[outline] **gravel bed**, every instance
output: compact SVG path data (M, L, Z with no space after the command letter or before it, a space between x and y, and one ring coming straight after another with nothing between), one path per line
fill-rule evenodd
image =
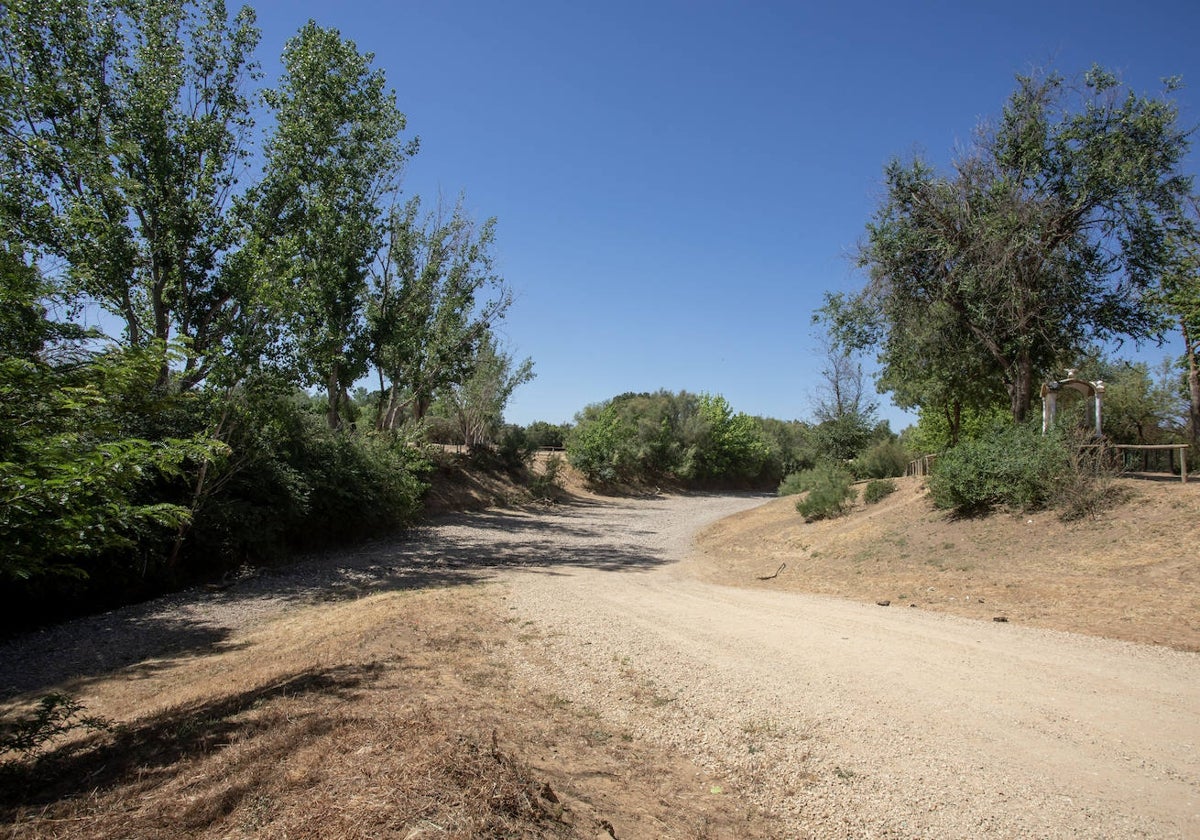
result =
M223 588L194 590L28 635L0 646L0 694L11 696L140 662L222 645L235 632L302 605L394 588L491 580L504 584L505 609L531 631L505 655L518 678L592 712L610 730L676 747L730 782L713 796L738 795L778 821L780 837L847 838L1160 838L1200 836L1200 659L1194 654L831 599L705 584L687 574L691 540L701 526L762 502L763 497L688 495L576 505L537 512L492 511L445 518L398 539L232 580Z

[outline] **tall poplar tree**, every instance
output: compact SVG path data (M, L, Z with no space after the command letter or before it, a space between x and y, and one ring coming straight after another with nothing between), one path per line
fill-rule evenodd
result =
M44 268L61 269L48 277L66 295L97 303L123 321L125 344L138 348L182 338L190 348L181 379L186 387L201 381L224 351L248 294L235 255L241 240L230 210L247 153L246 142L252 123L245 83L257 73L252 55L259 38L253 12L246 6L230 20L223 0L95 0L12 0L0 16L0 214L6 238Z
M385 195L393 191L405 160L415 152L415 143L401 143L406 122L381 70L372 67L373 55L362 53L334 29L322 28L310 20L286 45L283 56L284 73L277 87L264 95L274 114L275 126L265 146L265 174L257 195L259 216L258 233L263 247L265 268L286 318L300 375L304 384L325 387L328 399L327 421L332 429L341 425L349 387L367 371L368 345L365 323L368 270L382 243Z

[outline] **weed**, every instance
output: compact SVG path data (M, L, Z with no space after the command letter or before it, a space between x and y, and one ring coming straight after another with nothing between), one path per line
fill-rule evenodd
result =
M54 692L42 697L33 711L25 717L0 723L0 756L14 752L25 758L38 751L47 743L57 737L73 730L104 731L111 729L111 723L103 718L84 714L84 704L64 693Z

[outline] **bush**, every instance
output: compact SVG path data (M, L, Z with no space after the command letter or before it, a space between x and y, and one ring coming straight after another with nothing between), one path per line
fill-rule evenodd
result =
M809 521L840 516L847 511L855 495L852 476L844 470L832 465L823 465L800 474L806 482L810 482L807 495L796 504L797 511Z
M910 459L903 446L898 441L883 441L868 449L854 464L855 472L860 478L881 479L903 476Z
M984 511L997 505L1024 511L1045 507L1054 499L1068 470L1067 450L1058 436L1044 436L1031 426L1008 426L994 427L990 434L963 442L942 454L936 461L929 480L929 489L935 505L965 513Z
M534 475L529 484L530 493L537 499L548 500L553 498L561 488L561 481L560 474L563 463L562 455L554 454L547 458L543 471Z
M1065 440L1067 468L1054 496L1053 503L1063 521L1071 521L1086 518L1097 519L1100 513L1120 500L1122 492L1115 482L1124 471L1121 457L1115 450L1105 445L1099 445L1087 434L1076 431L1068 434Z
M790 473L781 482L777 490L777 495L782 496L795 495L810 489L811 485L807 476L814 471L810 470Z
M892 493L896 491L897 487L895 481L889 478L870 480L864 490L863 499L866 504L874 504L885 498Z
M516 470L528 463L538 448L538 444L532 440L524 428L517 425L506 425L502 431L497 448L497 453L505 468L512 470Z

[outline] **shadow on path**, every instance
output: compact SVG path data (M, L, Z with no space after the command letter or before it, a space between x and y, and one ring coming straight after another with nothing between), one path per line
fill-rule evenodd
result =
M92 677L122 669L156 669L170 666L174 660L229 650L233 633L295 606L353 599L374 593L476 583L503 569L522 568L558 573L571 567L613 571L647 570L666 562L665 550L654 545L655 531L643 521L646 513L662 512L666 503L658 499L606 504L565 505L536 512L493 510L448 515L399 535L350 549L306 558L285 566L251 569L223 587L198 588L19 636L0 645L0 701L31 692L45 691L68 680Z

